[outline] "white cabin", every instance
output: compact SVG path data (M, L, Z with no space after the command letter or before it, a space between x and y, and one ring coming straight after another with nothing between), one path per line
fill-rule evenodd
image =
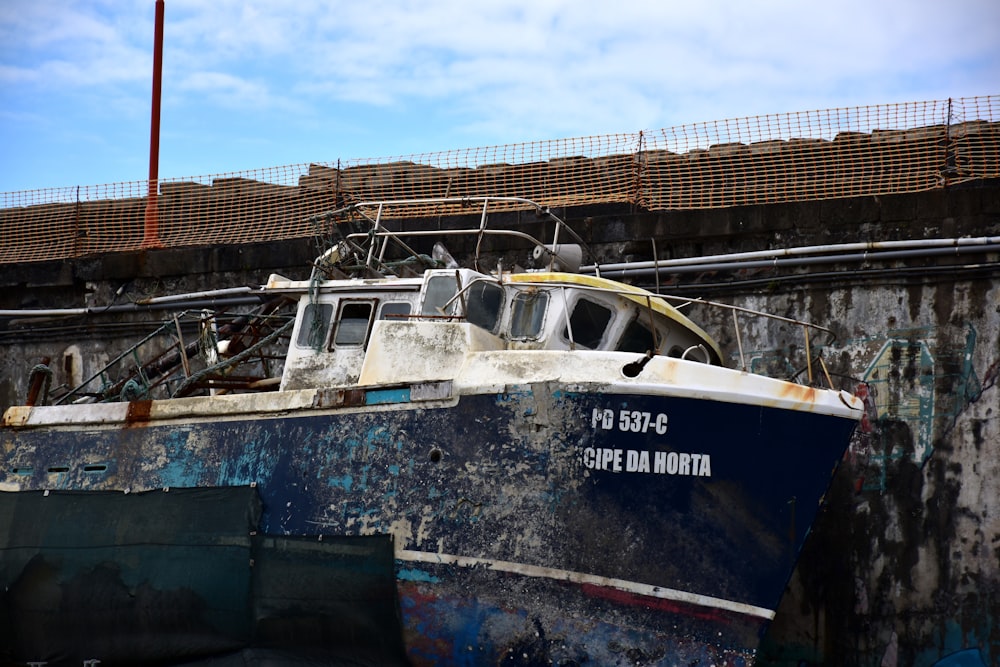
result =
M455 377L470 353L508 350L609 351L668 356L718 365L722 355L716 343L701 329L660 298L644 290L610 280L578 274L545 272L492 275L468 269L434 269L417 278L348 279L311 282L289 281L273 275L267 287L302 292L281 382L282 390L444 380Z

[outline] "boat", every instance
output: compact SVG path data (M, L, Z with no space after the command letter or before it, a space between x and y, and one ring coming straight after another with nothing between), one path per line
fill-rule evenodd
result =
M600 265L582 266L587 244L549 209L522 198L482 198L356 203L317 219L330 240L305 281L271 275L263 287L234 291L258 304L223 324L217 312L198 309L199 333L185 334L176 316L162 325L174 342L145 362L129 350L81 385L58 396L34 384L31 405L9 407L3 415L0 523L4 607L21 621L6 619L8 658L20 664L312 664L749 665L771 619L863 408L862 400L818 375L805 385L726 367L719 343L681 312L690 302L600 276ZM389 209L434 206L482 213L470 229L391 224ZM544 242L512 223L493 229L488 220L523 209L533 216L530 229L553 229ZM443 241L471 247L469 266L460 266ZM257 655L266 650L271 662L225 662Z

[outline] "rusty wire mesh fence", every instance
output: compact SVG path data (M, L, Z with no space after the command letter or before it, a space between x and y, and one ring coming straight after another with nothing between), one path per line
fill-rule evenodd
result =
M408 156L293 165L206 176L160 179L151 192L148 181L0 193L0 263L34 262L145 248L244 243L310 237L315 233L314 216L350 203L376 200L479 196L517 196L553 207L623 202L651 211L711 208L932 190L965 181L1000 177L1000 95L771 115L678 126L661 130L484 147ZM441 207L405 210L407 216L445 214Z

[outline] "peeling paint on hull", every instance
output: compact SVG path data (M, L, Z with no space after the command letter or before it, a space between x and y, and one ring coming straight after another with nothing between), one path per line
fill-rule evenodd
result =
M401 391L376 406L304 410L284 416L202 418L164 423L2 430L4 489L143 489L256 485L264 506L260 529L269 534L394 535L407 650L414 664L534 663L661 664L702 660L721 665L750 664L758 641L778 603L802 543L855 424L854 420L809 412L678 397L579 392L557 383L540 383L499 392L412 404Z

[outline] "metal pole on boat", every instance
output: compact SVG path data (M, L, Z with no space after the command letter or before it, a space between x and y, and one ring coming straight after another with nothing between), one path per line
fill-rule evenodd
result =
M159 248L164 247L158 236L158 208L157 204L158 186L158 169L162 68L163 29L164 15L164 0L156 0L155 7L154 47L150 144L148 188L144 224L144 235L141 248Z
M735 334L739 350L741 369L745 372L747 369L741 337L737 314L736 310L731 310Z
M805 346L807 366L808 385L812 385L813 379L810 340L808 327L802 327L805 335Z

